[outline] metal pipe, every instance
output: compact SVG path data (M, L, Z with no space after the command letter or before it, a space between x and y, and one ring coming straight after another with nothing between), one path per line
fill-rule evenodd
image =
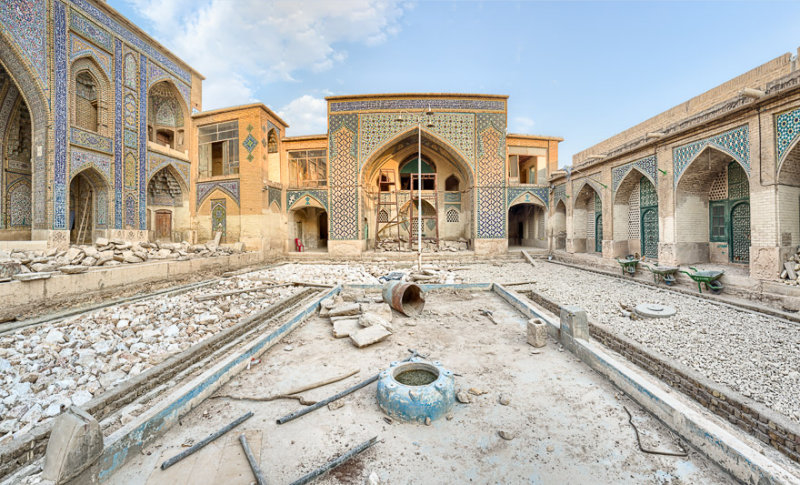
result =
M324 406L364 387L378 380L380 374L377 374L364 381L335 395L323 400L282 417L276 420L277 424L284 424L289 421L293 420Z
M303 485L348 461L355 456L366 450L377 442L377 435L369 440L364 442L342 455L295 481L290 484L292 485Z
M356 385L315 404L306 407L282 417L276 420L277 424L283 424L309 413L360 389L378 380L380 374L375 374L375 375ZM409 349L412 355L403 360L403 362L408 361L413 358L419 356L424 358L425 356L421 355L415 350Z
M253 416L253 412L248 412L214 433L208 436L198 443L179 454L163 462L160 468L164 470L201 449L246 420Z
M239 439L241 445L244 451L252 471L256 479L258 485L267 485L267 482L263 475L259 465L255 459L254 455L253 455L247 442L245 434L240 434Z

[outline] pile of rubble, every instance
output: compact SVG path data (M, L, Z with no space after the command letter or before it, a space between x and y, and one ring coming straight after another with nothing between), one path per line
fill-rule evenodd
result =
M263 281L242 277L220 281L217 285L195 289L177 296L162 296L83 314L44 326L30 327L16 333L0 336L0 446L12 435L23 434L37 424L49 420L71 405L83 405L94 397L197 343L237 323L245 316L266 308L298 290L288 286L265 288ZM230 290L247 289L252 291L229 295ZM207 299L221 292L223 296Z
M98 238L93 245L75 245L65 250L51 249L47 251L0 251L0 278L13 278L21 280L29 280L43 277L42 273L49 273L57 271L68 274L82 273L93 267L106 267L124 264L134 264L152 260L175 260L180 261L202 257L215 257L243 251L243 245L238 243L232 247L223 247L212 241L208 243L192 245L185 241L180 243L132 242L116 239Z
M794 254L788 257L783 266L784 268L779 277L784 281L786 285L791 285L800 286L800 245Z
M259 277L278 282L308 282L318 284L334 285L359 284L379 284L388 279L397 279L424 284L448 284L461 283L462 279L454 273L459 267L449 267L445 262L441 265L435 264L424 264L419 271L407 264L403 267L393 262L379 262L368 264L303 264L297 263L287 264L257 273Z
M361 348L380 342L392 335L392 327L393 313L391 308L379 297L366 296L362 293L350 290L343 290L340 294L325 300L321 302L320 317L328 317L333 327L332 331L334 338L344 338L349 337L356 347Z
M430 241L423 241L423 252L429 253L432 252L453 252L466 251L469 249L467 239L461 238L455 240L440 240L438 245ZM418 247L416 240L413 241L412 248L409 248L407 237L402 236L398 240L397 238L389 239L383 239L377 242L375 250L378 252L396 251L403 252L416 252Z

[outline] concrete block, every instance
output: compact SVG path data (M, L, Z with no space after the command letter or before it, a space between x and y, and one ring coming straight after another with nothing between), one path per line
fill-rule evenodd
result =
M64 483L75 477L94 463L103 451L103 438L98 421L78 407L73 406L55 419L46 450L42 477L58 484Z
M547 328L547 324L540 319L536 318L534 319L530 319L527 323L527 343L538 348L546 346Z
M351 340L358 348L362 348L374 344L383 340L393 333L378 324L367 328L363 328L356 333L350 336Z
M360 316L358 321L360 326L365 327L370 327L375 325L379 325L391 331L393 325L382 316L374 313L369 312L361 315Z
M344 338L352 335L360 331L362 327L359 325L359 321L356 319L346 319L333 322L333 334L335 338Z
M339 305L329 310L328 316L332 317L339 316L356 315L360 314L360 305L357 303L351 303Z
M0 263L0 278L8 278L20 273L22 270L22 264L17 261L7 261Z
M589 337L588 323L588 319L584 310L577 306L562 306L560 313L560 318L561 340L562 345L572 351L575 349L574 339L579 339L588 341Z

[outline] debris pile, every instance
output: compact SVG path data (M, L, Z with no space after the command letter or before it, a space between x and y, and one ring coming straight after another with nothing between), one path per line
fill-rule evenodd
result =
M134 264L152 260L173 260L182 261L200 257L215 257L244 251L240 242L230 247L224 247L213 241L203 244L192 245L185 241L180 243L133 242L116 239L98 238L93 245L75 245L65 250L52 249L45 251L0 251L0 278L33 279L32 277L20 276L35 273L48 273L58 271L68 274L82 273L93 267L106 267L127 264Z
M81 406L94 397L197 343L237 323L244 316L266 308L297 290L287 286L263 289L264 283L241 277L221 281L215 286L195 289L187 293L174 296L162 296L98 310L41 326L27 328L16 333L0 336L0 446L8 439L11 433L23 433L39 423L50 419L72 405ZM253 291L218 298L212 301L198 301L198 296L233 288L252 288Z
M800 286L800 247L799 245L794 254L790 254L783 265L783 269L779 276L784 281L786 285L791 285Z
M396 279L424 284L461 283L462 279L455 274L457 267L449 267L446 263L441 265L433 264L423 264L420 272L410 266L403 268L392 262L381 262L368 264L302 264L296 263L284 265L256 273L266 280L279 282L294 281L329 285L364 284L379 284L386 280Z
M392 326L393 316L392 308L379 297L368 297L362 292L351 290L344 290L340 294L325 300L321 303L320 312L320 317L328 317L333 327L332 331L334 338L344 338L349 337L355 346L362 348L381 341L392 335L393 330Z
M434 252L456 252L469 250L468 239L460 238L456 240L440 240L438 246L435 242L423 240L423 252L427 253ZM418 250L418 246L415 239L409 248L407 236L402 236L398 239L397 238L387 239L382 239L377 242L375 250L378 252L396 251L403 252L414 252Z

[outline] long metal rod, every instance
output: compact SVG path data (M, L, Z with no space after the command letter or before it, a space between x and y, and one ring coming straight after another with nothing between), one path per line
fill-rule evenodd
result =
M208 436L201 441L179 454L163 462L160 468L164 470L201 449L246 420L253 416L253 412L248 412L214 433Z
M324 400L320 401L313 405L308 406L280 418L276 420L277 424L284 424L289 421L293 420L306 414L322 407L364 387L378 380L380 374L377 374L358 384Z
M325 465L315 470L295 481L290 484L292 485L303 485L308 483L314 479L335 468L346 462L358 454L369 448L377 442L377 435L369 440L362 443L344 454L329 462Z
M380 373L378 373L356 385L315 404L311 405L282 417L276 420L277 424L284 424L287 422L302 416L341 398L366 386L378 380ZM420 354L414 349L409 349L412 355L403 360L402 362L406 362L415 357L421 357L426 358L426 356Z
M239 439L241 445L244 451L253 473L256 479L258 485L267 485L267 482L263 475L259 465L256 460L247 442L245 434L240 434Z

